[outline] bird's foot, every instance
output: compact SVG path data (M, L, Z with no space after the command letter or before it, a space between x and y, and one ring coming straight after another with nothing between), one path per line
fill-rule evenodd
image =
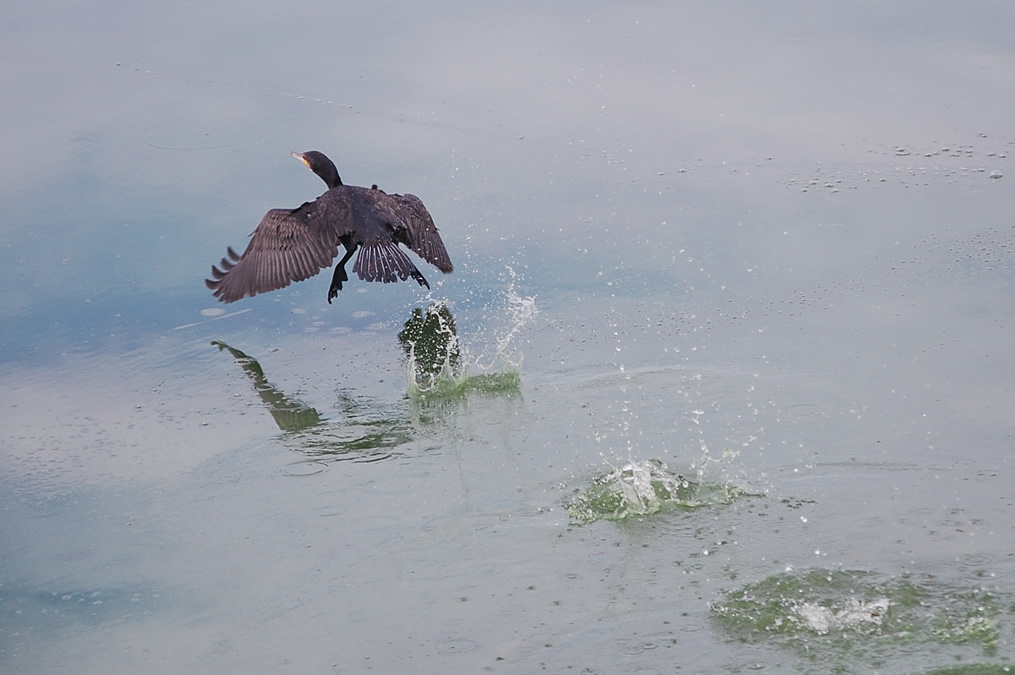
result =
M342 290L344 281L348 281L348 275L343 265L336 268L329 291L328 298L328 302L330 305L333 298L337 297L339 291Z

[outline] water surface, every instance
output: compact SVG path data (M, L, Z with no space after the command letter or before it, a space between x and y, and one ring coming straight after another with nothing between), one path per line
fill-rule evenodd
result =
M0 668L5 672L612 672L912 672L939 666L1011 663L1014 594L1011 503L1013 254L1013 10L1003 3L820 7L785 1L773 7L687 7L651 3L489 6L239 6L69 8L36 4L2 9L6 117L0 173L2 401L0 471ZM238 248L266 210L316 198L320 181L287 154L314 148L333 156L346 182L418 194L432 212L457 269L449 277L424 268L433 288L352 282L329 307L326 275L225 307L201 283L228 244ZM652 461L709 486L736 486L739 498L611 520L576 521L566 507L611 470ZM443 301L455 318L467 378L493 377L438 398L414 395L398 335L415 310ZM769 636L726 620L737 597L766 591L798 632ZM903 636L907 596L952 617L973 597L984 615ZM759 627L772 617L749 606L736 615ZM852 604L842 600L843 582L868 595Z

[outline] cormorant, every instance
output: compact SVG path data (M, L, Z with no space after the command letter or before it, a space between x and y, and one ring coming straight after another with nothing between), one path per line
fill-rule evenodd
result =
M300 160L324 181L329 189L314 201L305 203L296 209L270 209L250 236L251 240L241 256L228 246L228 256L211 269L212 278L204 282L222 302L233 302L242 298L282 288L315 275L330 266L342 243L346 252L336 266L328 295L329 305L348 277L344 264L359 250L353 270L362 280L388 283L413 277L422 287L430 285L398 244L402 243L443 272L450 273L453 269L449 256L430 215L419 198L411 194L388 194L374 186L370 188L344 185L333 162L320 151L290 154Z

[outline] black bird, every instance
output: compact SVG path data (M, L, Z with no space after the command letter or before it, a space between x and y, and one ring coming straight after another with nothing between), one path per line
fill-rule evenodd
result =
M398 244L403 244L446 274L454 270L448 254L430 215L419 198L411 194L388 194L379 189L344 185L333 162L321 152L310 151L292 154L325 181L329 189L314 201L293 209L271 209L262 219L243 254L239 256L230 246L219 266L212 266L210 278L204 282L222 302L233 302L242 298L282 288L315 275L329 266L338 254L338 245L342 243L346 252L335 268L328 296L329 305L348 277L344 264L359 250L353 269L360 279L388 283L413 277L421 286L430 287L428 282Z

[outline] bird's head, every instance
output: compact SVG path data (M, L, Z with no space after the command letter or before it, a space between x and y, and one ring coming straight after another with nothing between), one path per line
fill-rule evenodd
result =
M317 175L331 188L342 185L342 181L334 164L328 157L321 152L315 150L311 150L303 153L291 152L291 156L301 161Z

